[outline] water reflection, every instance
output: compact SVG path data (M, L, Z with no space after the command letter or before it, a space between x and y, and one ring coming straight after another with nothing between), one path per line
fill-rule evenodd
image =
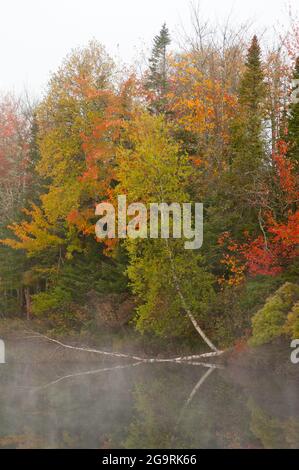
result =
M9 448L154 448L297 448L299 440L299 411L297 383L286 381L275 375L242 370L204 368L196 365L163 363L153 364L136 363L129 364L93 361L86 362L56 361L43 362L25 361L10 361L0 368L0 448Z

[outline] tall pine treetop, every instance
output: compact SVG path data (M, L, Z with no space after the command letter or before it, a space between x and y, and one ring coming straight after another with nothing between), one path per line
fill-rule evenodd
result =
M261 52L258 39L256 35L254 35L250 46L248 50L246 65L249 67L259 67L261 66L261 62L260 58Z
M264 105L266 93L261 57L261 52L258 40L256 36L254 36L249 47L246 59L244 72L240 82L239 93L238 112L236 115L231 128L231 144L232 148L231 159L232 163L229 181L232 201L234 206L231 210L237 210L238 213L244 213L244 208L250 208L253 189L261 178L262 171L266 157L266 141L264 129L265 129L265 110ZM243 217L239 230L255 230L258 216L255 209L248 211L246 217Z
M264 96L265 92L264 75L262 67L261 56L261 51L258 39L256 35L254 35L250 46L248 50L245 66L246 67L244 75L241 82L239 96L241 104L249 106L254 109L258 108L261 101Z
M171 42L169 31L165 23L164 22L159 34L154 37L152 53L149 62L149 73L146 87L155 94L155 98L152 103L152 111L160 113L164 111L165 103L165 96L167 89L167 60L166 55L167 47Z
M299 103L294 102L290 104L287 126L288 128L287 140L289 148L288 151L288 157L292 159L298 166L299 162ZM299 79L299 57L297 57L293 74L293 80Z
M171 43L171 39L169 33L169 31L166 25L166 23L164 23L161 29L159 34L154 37L153 45L152 54L151 58L149 60L150 64L150 68L154 67L154 69L156 65L159 61L165 55L167 46Z

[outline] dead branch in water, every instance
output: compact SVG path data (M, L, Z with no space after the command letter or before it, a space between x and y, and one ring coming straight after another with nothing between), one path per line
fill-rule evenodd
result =
M41 334L36 332L29 332L34 334L33 335L26 338L35 338L44 339L53 343L55 343L60 346L66 349L69 349L84 352L103 355L106 356L122 358L126 359L130 359L138 361L142 361L145 359L134 355L112 352L90 348L86 348L75 346L70 345L63 343L60 341Z
M101 355L126 359L135 360L135 363L123 365L119 365L69 374L60 377L52 381L40 386L34 387L30 390L34 392L45 389L68 379L90 375L98 374L102 372L106 372L139 366L143 364L164 363L173 363L204 367L208 369L207 373L204 376L199 382L194 393L191 393L192 399L197 390L203 382L213 370L223 368L221 365L204 362L194 362L201 358L219 356L221 352L206 353L199 355L183 356L171 358L144 358L133 355L121 353L111 352L95 349L69 345L57 340L33 331L28 331L27 339L36 338L45 340L57 345L56 350L60 348L71 349L69 350L84 352Z
M70 374L60 377L57 379L43 385L32 388L31 391L35 392L40 390L45 389L51 386L59 383L67 379L73 378L90 375L94 375L100 373L100 372L104 372L122 369L128 368L135 367L143 363L144 362L134 362L136 363L125 365L121 365L93 370L89 370L87 371Z
M56 344L60 347L67 349L88 353L97 354L112 357L134 360L138 362L147 363L165 363L169 362L174 363L189 363L192 361L208 357L215 357L223 354L223 351L217 351L208 353L204 353L199 355L182 356L171 358L148 358L122 353L112 352L90 348L69 345L62 342L56 339L51 338L45 335L35 332L30 331L31 336L27 336L27 338L34 338L43 339Z
M159 360L144 360L132 364L122 365L91 370L69 374L60 377L54 380L43 385L31 388L30 387L30 391L34 392L45 389L51 386L59 383L68 379L80 377L90 375L94 375L98 374L102 372L109 372L117 370L136 367L143 364L157 362L162 362ZM196 392L204 381L210 374L213 370L222 368L222 366L220 365L201 362L185 362L183 363L188 365L204 367L208 369L207 373L204 376L199 382L192 392L187 403L188 405L191 400ZM184 362L174 361L181 364ZM171 360L167 362L173 362Z
M186 410L196 394L210 375L215 369L215 365L210 365L204 375L201 377L193 388L187 399L184 404L179 414L172 436L171 443L173 444L175 437L177 431L182 420Z

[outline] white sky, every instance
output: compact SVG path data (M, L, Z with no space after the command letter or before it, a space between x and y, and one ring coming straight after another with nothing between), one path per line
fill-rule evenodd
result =
M0 0L0 61L1 65L0 82L0 91L10 91L21 92L25 88L35 95L40 94L49 77L49 73L56 70L64 56L74 47L86 44L92 37L106 45L108 52L121 58L126 61L132 60L137 55L136 48L150 46L153 36L158 33L162 23L166 22L173 36L175 36L182 23L187 31L190 26L190 0ZM238 22L249 18L255 21L258 29L275 26L287 20L287 5L291 4L295 12L297 0L201 0L200 5L205 17L212 19L225 20L232 11L232 22Z

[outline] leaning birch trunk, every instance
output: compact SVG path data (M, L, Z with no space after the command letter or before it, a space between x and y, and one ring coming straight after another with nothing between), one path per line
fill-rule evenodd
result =
M180 287L179 279L177 277L173 258L171 250L167 239L165 239L166 244L170 262L171 272L173 279L175 288L180 298L182 307L193 325L195 329L204 341L209 347L209 348L215 352L215 355L220 355L224 352L219 350L218 349L207 336L201 328L197 322L191 311L188 306L186 300Z

